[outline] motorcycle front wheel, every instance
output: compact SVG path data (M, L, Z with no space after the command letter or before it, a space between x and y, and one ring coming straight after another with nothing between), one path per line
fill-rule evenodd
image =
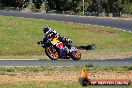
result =
M81 58L81 53L78 51L74 51L70 54L72 54L71 57L73 60L80 60Z
M45 52L48 57L52 60L57 60L59 57L59 55L55 48L53 46L52 49L49 45L49 47L45 47Z

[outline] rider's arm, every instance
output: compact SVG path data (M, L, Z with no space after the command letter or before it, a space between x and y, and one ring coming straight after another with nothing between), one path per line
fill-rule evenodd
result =
M71 39L66 38L64 37L60 37L61 41L65 42L72 43Z
M43 39L43 44L45 45L50 42L52 38L51 37L51 35L49 35L50 37L46 38L47 35L45 35Z

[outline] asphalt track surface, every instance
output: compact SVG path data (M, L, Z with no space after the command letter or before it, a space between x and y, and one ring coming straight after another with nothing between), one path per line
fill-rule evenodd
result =
M72 16L57 15L43 14L30 13L14 12L9 12L0 10L0 15L9 16L19 17L32 18L41 19L50 20L63 21L68 22L72 22L86 24L90 24L103 26L115 28L124 29L127 31L132 31L132 20L125 20L117 19L101 18L86 17ZM122 59L100 60L81 60L77 61L69 60L58 60L54 61L48 60L0 60L0 66L45 66L49 65L56 66L82 66L86 64L89 64L103 66L132 66L132 58L128 58L126 59Z
M130 58L126 59L115 59L109 60L111 59L107 60L81 60L77 61L69 60L57 60L53 61L49 60L0 60L0 66L84 66L85 64L97 66L132 66L132 59Z
M116 19L105 18L89 17L73 16L57 15L48 14L36 13L29 13L19 12L15 12L0 10L0 15L11 16L19 17L32 18L38 19L53 20L59 21L72 22L86 24L98 25L103 26L109 27L116 28L128 31L132 31L132 20L128 20Z

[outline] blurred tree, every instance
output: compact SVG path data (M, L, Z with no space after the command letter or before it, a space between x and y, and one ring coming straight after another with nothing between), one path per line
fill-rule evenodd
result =
M127 6L124 6L123 11L124 13L128 14L132 14L132 2L125 5Z
M84 11L87 11L88 7L93 4L91 3L94 1L90 0L84 0L84 7ZM80 12L81 11L83 10L83 1L81 0L79 0L77 4L77 8Z
M30 2L34 3L36 8L39 9L40 9L43 2L47 2L48 11L49 10L65 11L81 12L82 12L83 8L83 0L4 0L0 0L0 6L5 7L3 6L8 7L17 7L22 8L23 6L24 5ZM112 13L121 13L119 12L123 13L132 14L132 0L84 0L85 1L84 3L84 7L85 11L93 12L97 12L101 13L99 12Z

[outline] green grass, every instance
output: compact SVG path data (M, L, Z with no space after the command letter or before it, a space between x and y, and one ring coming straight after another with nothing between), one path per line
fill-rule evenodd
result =
M80 66L76 66L70 67L66 66L62 67L50 66L40 66L36 67L0 67L0 75L15 75L17 73L24 73L22 72L27 73L41 72L50 71L62 71L60 72L65 71L76 71L81 72L82 67ZM86 68L88 72L104 71L112 72L113 71L128 71L132 70L132 66L117 66L119 67L111 66L91 66L85 65L85 70Z
M0 85L0 88L131 88L132 86L132 85L128 86L129 85L125 86L99 86L95 85L97 86L91 86L83 87L78 83L80 82L64 82L60 81L62 82L58 81L57 82L53 82L39 83L38 84L33 82L34 83L18 83L14 84L16 83L12 84L4 84Z
M0 88L43 88L39 86L38 86L33 83L18 83L14 84L16 83L12 84L5 84L7 83L0 85Z
M59 32L61 35L69 38L73 40L73 45L76 46L92 44L96 44L97 49L91 53L95 53L94 55L99 54L97 53L103 52L105 56L105 52L111 53L112 52L122 52L120 53L127 52L131 52L132 50L132 33L124 32L123 32L109 28L105 28L101 27L84 25L75 23L70 23L54 21L41 20L35 19L24 18L10 17L4 16L0 16L0 56L3 58L2 56L9 56L8 58L10 58L10 56L38 56L44 55L43 48L42 49L40 45L39 47L36 43L38 39L42 38L43 34L42 30L43 26L48 25L52 28ZM93 58L91 57L85 58L84 56L84 59ZM89 51L84 52L87 53L89 53ZM128 55L129 58L132 55Z

